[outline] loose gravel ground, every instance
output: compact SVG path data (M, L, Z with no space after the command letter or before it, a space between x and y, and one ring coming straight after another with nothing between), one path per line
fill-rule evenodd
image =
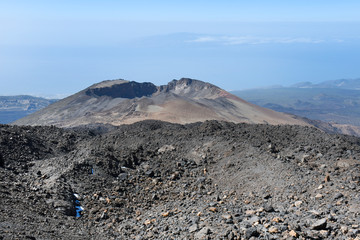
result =
M331 135L310 127L239 124L211 121L186 125L181 125L155 121L145 121L118 127L94 126L90 128L64 129L53 127L23 127L0 125L0 239L230 239L360 239L360 138L340 135Z

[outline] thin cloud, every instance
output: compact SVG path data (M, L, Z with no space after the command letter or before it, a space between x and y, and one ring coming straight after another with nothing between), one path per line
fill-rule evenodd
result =
M325 41L321 39L303 38L266 38L247 36L236 37L222 36L202 36L186 42L199 43L217 43L225 45L231 45L254 44L271 44L269 43L282 44L303 43L316 44L320 43L325 42Z
M190 42L215 42L219 41L217 38L213 37L199 37L193 40L187 41Z

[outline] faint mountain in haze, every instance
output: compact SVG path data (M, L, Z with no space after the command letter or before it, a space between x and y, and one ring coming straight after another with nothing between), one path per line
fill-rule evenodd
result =
M232 93L252 103L281 112L288 113L314 120L318 120L327 122L338 128L344 129L344 133L348 133L352 134L356 131L360 135L360 105L360 79L338 80L327 81L316 84L309 82L303 82L295 84L290 87L268 88L262 88L239 91L232 91Z
M19 95L17 96L0 96L0 123L4 124L9 123L26 116L48 106L48 105L57 101L56 99L48 99L37 97L26 95Z
M293 85L290 87L299 88L330 88L343 89L360 90L360 78L358 79L346 79L332 80L326 81L316 84L314 84L310 82L301 82Z

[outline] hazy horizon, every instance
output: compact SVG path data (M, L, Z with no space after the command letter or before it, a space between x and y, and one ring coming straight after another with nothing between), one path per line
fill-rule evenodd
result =
M10 95L29 94L39 96L64 96L74 93L100 81L120 78L133 81L146 82L162 85L172 80L187 77L209 82L227 90L237 90L275 85L287 86L299 82L308 81L316 83L328 80L360 78L360 71L357 65L360 59L360 16L357 11L360 7L360 2L354 1L270 1L254 1L246 3L235 1L210 2L206 1L174 1L170 2L154 1L150 2L142 1L65 1L54 3L39 1L0 2L0 74L1 88L0 95Z

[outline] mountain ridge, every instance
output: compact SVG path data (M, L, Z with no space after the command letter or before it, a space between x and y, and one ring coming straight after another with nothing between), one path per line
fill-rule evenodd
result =
M93 85L77 93L59 101L29 116L14 122L19 125L54 125L62 127L70 127L98 123L118 125L132 123L148 119L165 121L182 124L208 120L215 120L235 122L308 125L307 123L292 116L266 109L250 103L212 84L189 78L170 81L167 85L156 86L150 82L139 83L120 79L111 81L107 80Z

